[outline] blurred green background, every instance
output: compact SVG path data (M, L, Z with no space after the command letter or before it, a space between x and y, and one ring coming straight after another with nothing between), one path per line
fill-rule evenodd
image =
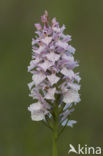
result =
M59 156L67 156L68 150L71 142L76 148L77 144L92 146L103 146L103 0L33 0L1 0L0 3L0 156L51 156L51 150L52 146L51 137L51 132L45 127L40 123L32 122L30 117L30 113L27 111L27 107L34 101L28 96L29 92L27 85L27 83L31 81L31 75L27 71L27 67L31 58L31 40L34 34L34 23L38 22L40 21L40 17L43 13L45 9L47 9L50 17L56 17L62 26L63 22L67 27L66 33L72 34L72 40L71 44L78 50L75 56L76 60L80 60L80 66L78 69L82 78L81 85L82 85L81 92L81 97L82 101L76 106L76 111L72 115L72 119L77 120L78 124L73 128L66 128L65 132L61 137L59 141Z

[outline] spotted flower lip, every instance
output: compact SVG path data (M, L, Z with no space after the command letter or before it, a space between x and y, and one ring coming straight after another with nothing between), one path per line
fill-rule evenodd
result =
M57 88L49 88L46 95L45 96L46 99L49 99L54 100L55 99L54 96L56 89Z
M52 75L48 75L47 77L51 84L52 85L56 83L61 79L54 74L50 74Z
M51 52L46 55L46 56L48 60L53 62L54 64L56 60L57 61L58 61L60 57L61 56L55 53L56 52L51 51Z
M68 90L65 94L64 92L64 96L63 101L68 104L69 103L74 103L72 102L77 103L80 101L80 100L78 92L72 89Z
M66 75L69 79L73 79L75 75L73 71L72 70L68 70L68 69L64 67L61 71L61 72L65 77Z
M37 50L33 50L33 52L39 54L43 51L44 51L45 47L44 46L40 46Z
M60 40L58 42L57 40L56 46L63 48L65 50L69 49L68 48L68 44Z
M53 66L53 62L47 61L49 60L45 60L45 62L39 64L39 68L40 67L45 71L52 66Z
M52 37L44 37L46 38L42 39L42 42L47 45L52 41Z
M68 126L73 127L73 125L77 122L73 120L68 120L69 118L70 113L74 110L73 106L79 102L80 102L80 97L79 93L80 87L79 83L81 79L79 75L79 73L75 73L74 69L79 65L77 61L75 61L74 56L76 49L71 45L70 44L71 39L71 35L65 34L64 32L66 28L65 25L60 26L58 21L54 18L51 20L49 20L48 12L46 11L45 11L43 16L41 16L41 20L42 24L38 23L34 24L34 25L36 29L35 34L35 38L32 39L32 58L28 67L28 73L29 71L32 75L32 80L28 85L30 92L30 96L32 97L35 102L28 107L28 109L31 113L31 117L33 121L40 121L42 120L46 121L46 117L48 117L50 121L53 116L54 112L55 114L55 110L56 104L58 109L57 112L60 108L62 110L59 115L58 118L61 126L65 126L66 122Z
M40 84L46 77L43 73L39 73L37 74L36 74L32 76L33 82L34 82L36 86Z
M48 111L46 110L45 109L41 103L39 102L37 103L35 103L29 106L28 109L31 113L31 117L33 121L39 121L45 119L45 115L48 114Z

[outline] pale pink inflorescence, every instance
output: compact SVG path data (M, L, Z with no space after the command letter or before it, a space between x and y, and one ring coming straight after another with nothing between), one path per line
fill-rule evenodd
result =
M65 26L59 27L59 23L56 20L56 18L53 18L51 22L49 22L48 13L46 10L44 14L41 18L43 25L39 24L35 24L36 29L37 29L35 33L37 34L33 40L32 38L32 60L30 61L30 65L28 66L28 70L32 75L32 82L28 84L30 91L30 96L36 101L31 105L30 105L28 109L31 113L32 120L36 121L45 120L46 115L50 117L52 116L53 106L56 100L56 95L60 95L61 99L61 100L58 105L58 109L62 107L62 111L60 115L60 121L63 126L66 122L68 117L73 110L72 106L80 101L80 97L78 92L80 88L79 82L80 80L79 73L74 73L74 68L78 66L78 62L74 60L73 54L75 53L75 48L74 48L68 43L72 40L70 35L66 35L63 33L65 29ZM68 121L68 126L71 126L77 122L73 120Z

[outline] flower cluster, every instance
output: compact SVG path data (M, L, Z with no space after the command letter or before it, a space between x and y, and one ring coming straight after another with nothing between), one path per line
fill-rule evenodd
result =
M44 14L41 18L41 22L43 23L43 27L41 24L35 24L36 30L36 34L35 39L32 39L32 61L31 59L30 64L28 67L28 72L32 73L32 80L33 81L28 84L30 91L30 95L34 100L35 102L28 107L28 110L31 111L31 116L32 120L37 121L43 120L45 121L50 119L51 120L55 118L55 114L57 111L58 117L58 121L61 125L65 126L65 124L72 127L72 126L77 122L73 120L69 120L69 116L71 112L75 109L72 107L80 101L80 97L78 92L80 88L79 82L80 80L79 73L74 73L74 68L78 66L78 62L74 60L73 54L75 53L75 48L74 48L68 43L72 40L70 35L66 35L63 33L65 29L65 26L60 27L58 21L57 23L56 18L53 18L50 22L49 20L48 13L46 10Z

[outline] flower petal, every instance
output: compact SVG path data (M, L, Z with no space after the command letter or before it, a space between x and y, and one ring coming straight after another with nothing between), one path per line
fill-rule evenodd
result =
M43 63L42 63L38 65L45 71L54 64L52 63L54 62L51 62L47 60Z
M51 84L52 85L58 82L60 78L55 75L56 74L52 74L48 76L47 77Z
M32 120L37 121L43 120L45 117L45 115L49 112L45 109L44 109L43 105L39 102L37 103L35 103L29 106L28 109L31 113L31 116Z
M44 74L40 73L36 74L32 76L33 82L34 82L36 86L42 82L46 77Z
M67 49L69 53L70 53L74 54L76 50L75 49L75 48L70 45L69 45Z
M52 51L53 52L51 52L46 55L47 59L53 62L57 61L58 59L59 61L60 55L57 54Z
M72 89L76 91L80 90L80 85L76 83L72 83L68 82L68 86Z
M38 24L35 24L35 26L37 30L41 30L42 29L42 25L41 27L40 23L36 23Z
M74 103L72 102L76 103L80 101L79 93L76 91L72 89L68 90L65 94L64 92L64 96L63 101L66 103Z
M47 94L45 96L46 99L49 99L54 100L54 95L56 91L56 88L49 88Z
M52 38L53 37L46 37L40 41L44 42L43 43L47 45L51 42Z
M69 120L67 126L70 126L72 129L75 123L76 125L77 121L73 120Z
M73 71L66 68L67 67L62 67L64 68L61 70L61 73L65 76L66 76L71 79L73 79L75 75Z
M44 51L45 47L43 46L41 46L36 50L33 49L33 52L39 54Z
M67 50L68 46L68 43L64 42L63 43L60 39L58 42L57 40L56 46L58 46L66 50Z

